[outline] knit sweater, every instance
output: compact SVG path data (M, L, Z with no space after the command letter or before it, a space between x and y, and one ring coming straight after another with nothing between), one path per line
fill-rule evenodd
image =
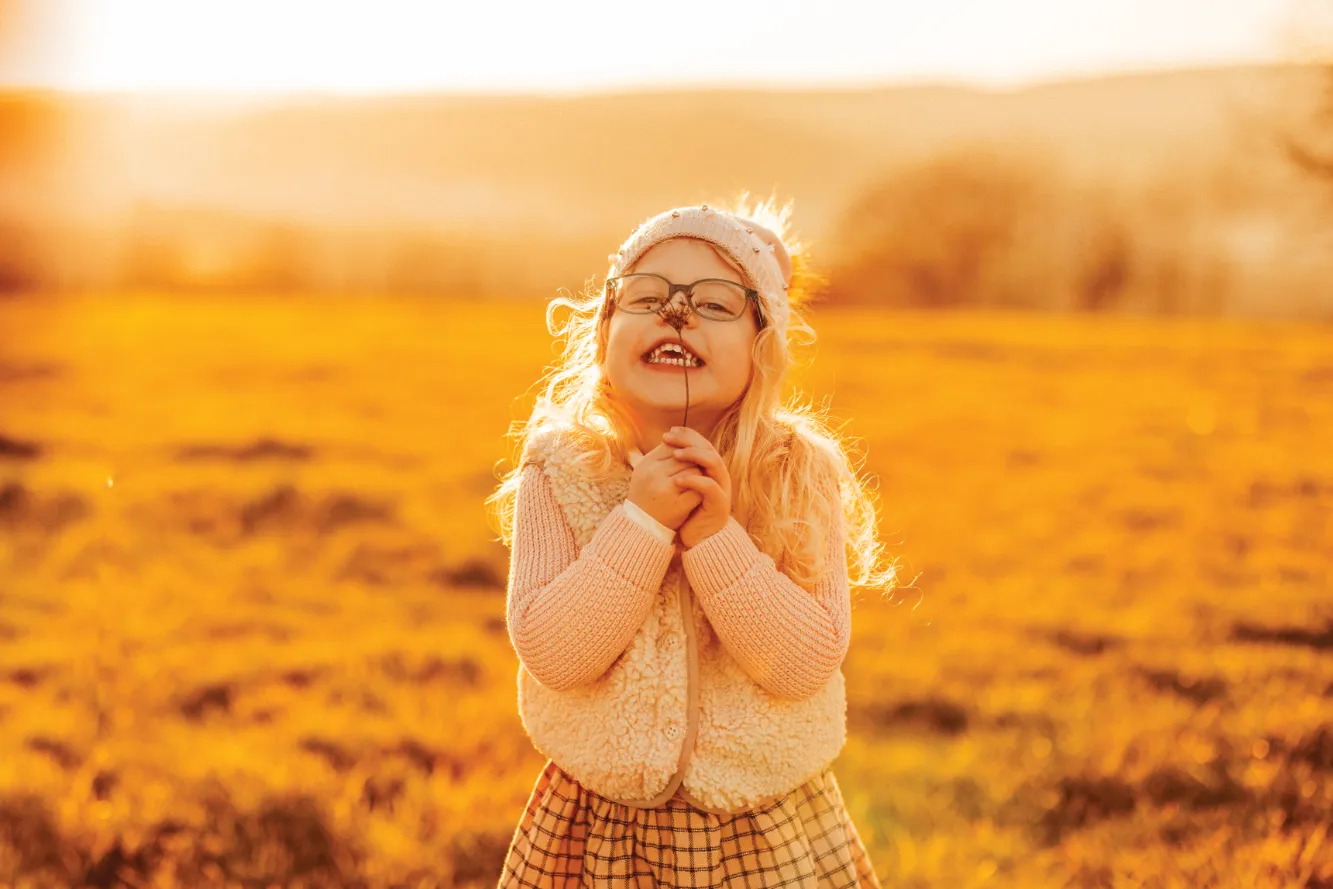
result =
M624 503L631 471L629 464L598 476L582 462L569 437L547 430L527 442L517 495L507 600L508 633L518 657L518 702L523 724L535 746L580 783L605 797L636 808L659 806L674 796L710 812L735 813L774 801L826 768L845 743L845 687L840 667L850 639L850 600L841 524L828 535L829 571L812 590L803 589L782 572L733 516L723 529L683 551L628 515Z

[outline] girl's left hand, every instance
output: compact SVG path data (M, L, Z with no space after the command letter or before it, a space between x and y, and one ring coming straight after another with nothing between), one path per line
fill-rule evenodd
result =
M723 459L711 442L696 430L686 427L674 427L663 436L663 442L674 449L673 454L676 458L694 463L700 467L702 474L680 473L674 477L678 486L699 493L703 500L690 514L678 530L680 541L685 547L692 547L725 527L731 515L731 480Z

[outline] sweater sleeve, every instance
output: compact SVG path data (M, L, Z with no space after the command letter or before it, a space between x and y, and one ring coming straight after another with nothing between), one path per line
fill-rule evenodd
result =
M725 527L682 553L682 566L720 640L751 678L774 695L800 699L814 694L830 680L842 664L850 643L851 619L850 592L840 515L836 519L826 549L829 568L812 592L801 587L776 567L772 558L757 548L743 526L732 516Z
M642 526L652 531L657 538L666 542L674 542L676 531L662 524L633 502L627 499L622 503L627 516Z
M552 492L549 479L538 464L529 464L523 468L516 499L506 610L509 638L522 664L539 683L556 690L567 690L598 679L624 651L650 612L676 547L660 540L652 532L631 520L619 504L602 520L589 543L580 550L565 516Z

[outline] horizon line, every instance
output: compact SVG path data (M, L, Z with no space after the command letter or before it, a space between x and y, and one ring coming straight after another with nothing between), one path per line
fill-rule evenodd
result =
M104 88L74 87L43 83L0 80L0 93L54 94L63 97L111 98L194 98L256 102L313 99L330 101L396 98L557 99L605 98L686 93L846 93L922 89L943 89L995 94L1012 94L1045 87L1102 81L1252 69L1333 69L1333 61L1282 59L1228 61L1125 67L1033 77L1009 84L968 77L927 76L869 80L787 81L774 80L699 82L642 82L637 84L558 90L500 88L464 90L434 86L359 90L312 88L254 90L201 87L122 87Z

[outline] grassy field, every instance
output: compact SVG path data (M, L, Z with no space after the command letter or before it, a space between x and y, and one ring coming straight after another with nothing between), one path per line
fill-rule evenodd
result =
M0 886L490 886L542 759L528 744L515 710L515 659L504 630L505 555L483 513L511 419L524 415L552 349L539 306L399 299L181 298L120 294L113 297L0 300ZM1274 324L991 314L919 315L862 310L815 314L821 340L799 383L863 442L867 469L879 478L884 538L902 564L903 588L857 596L848 677L850 740L834 768L882 880L891 887L1333 887L1333 329Z

